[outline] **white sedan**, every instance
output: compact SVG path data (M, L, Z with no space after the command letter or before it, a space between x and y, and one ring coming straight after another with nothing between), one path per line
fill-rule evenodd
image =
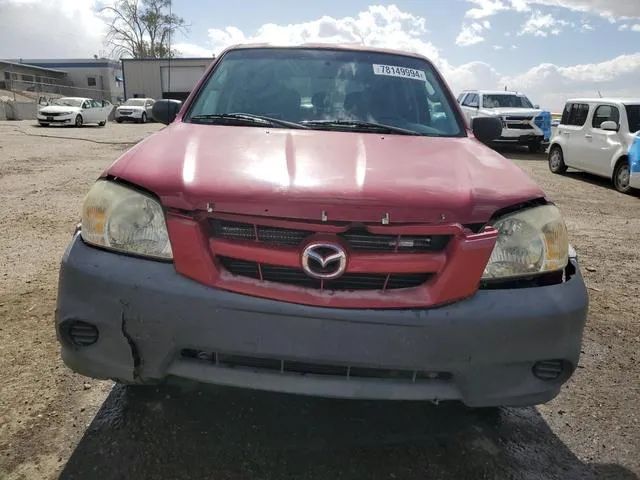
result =
M116 122L120 123L124 121L134 121L138 123L145 123L152 118L151 112L155 100L151 98L130 98L116 108L115 117Z
M113 109L114 105L105 100L99 101L90 98L80 97L63 97L54 100L46 106L42 107L38 112L37 118L38 122L41 126L49 126L50 124L73 125L80 127L86 124L97 124L102 127L107 123L109 115Z

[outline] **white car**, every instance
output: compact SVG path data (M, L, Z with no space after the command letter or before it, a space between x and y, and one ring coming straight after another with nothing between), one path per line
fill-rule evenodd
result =
M83 97L62 97L51 101L48 105L41 108L37 114L37 120L40 126L48 126L52 124L73 125L80 127L86 124L98 124L100 127L106 125L110 114L113 109L113 104L106 100L97 101L95 99Z
M640 99L602 98L579 98L567 100L556 135L551 140L548 158L550 170L554 173L563 174L569 167L611 179L614 187L621 192L627 192L632 188L640 188L640 171L631 171L630 150L640 134Z
M503 129L500 138L491 143L495 145L514 144L527 146L531 152L543 152L548 144L551 134L551 113L540 109L538 105L533 105L529 99L522 93L506 91L472 90L463 90L457 99L467 120L471 125L473 118L492 116L501 118Z
M134 121L138 123L146 123L148 119L152 119L152 108L155 100L151 98L130 98L116 108L115 117L116 122L121 123L124 121Z

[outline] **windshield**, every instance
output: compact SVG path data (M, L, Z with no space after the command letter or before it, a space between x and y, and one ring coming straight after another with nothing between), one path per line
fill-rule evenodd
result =
M451 105L451 101L432 66L422 59L392 54L358 51L319 49L261 48L233 50L225 55L197 95L184 121L198 122L206 116L243 113L303 124L311 128L328 128L331 122L342 122L331 129L352 130L348 123L365 122L381 124L422 134L437 136L464 136L463 125Z
M128 106L144 106L146 101L143 99L136 98L132 98L127 100L121 105Z
M640 105L625 105L629 126L629 130L632 134L640 131Z
M83 102L83 99L71 98L59 98L51 101L50 105L61 106L77 107L81 107Z
M524 95L506 94L485 94L483 97L483 108L533 108L532 104Z

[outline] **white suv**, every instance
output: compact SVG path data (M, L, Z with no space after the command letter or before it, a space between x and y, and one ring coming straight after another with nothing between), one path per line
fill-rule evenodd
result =
M151 98L138 98L134 97L129 99L116 108L115 117L116 122L121 123L124 121L131 121L139 123L146 123L147 121L152 119L152 110L155 100Z
M630 149L640 133L640 99L600 98L582 98L567 100L556 134L552 138L548 158L550 170L554 173L564 173L569 167L612 179L615 189L624 193L633 188L640 188L640 172L632 172L630 157Z
M464 90L457 99L461 106L463 112L470 124L475 117L482 116L494 116L502 119L503 129L501 137L493 142L494 145L507 144L527 145L531 152L541 152L545 150L551 135L551 117L550 112L543 111L538 105L533 105L523 93L504 91L471 90Z

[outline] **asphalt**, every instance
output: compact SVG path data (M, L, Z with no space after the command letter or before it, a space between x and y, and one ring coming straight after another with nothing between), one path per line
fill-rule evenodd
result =
M266 479L501 479L581 479L638 479L635 474L619 466L583 463L564 445L534 408L473 410L456 403L427 404L423 403L363 402L292 396L186 384L156 389L141 389L116 385L89 427L62 471L60 479Z

